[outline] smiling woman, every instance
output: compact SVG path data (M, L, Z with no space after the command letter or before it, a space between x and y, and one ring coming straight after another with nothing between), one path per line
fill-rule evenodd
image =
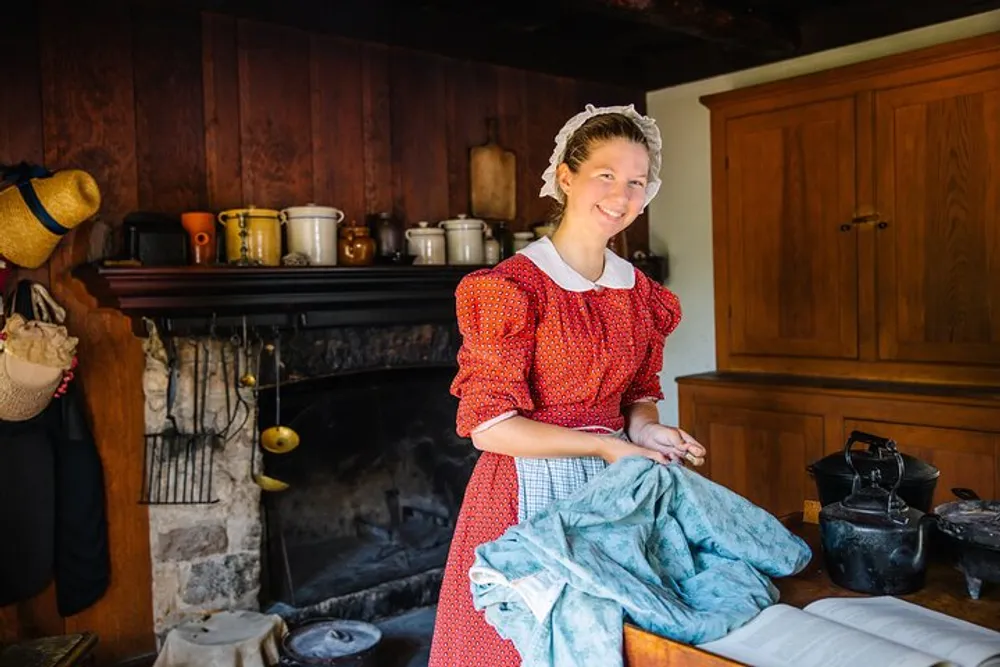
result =
M613 462L632 455L667 464L685 459L698 466L706 450L682 430L659 424L655 403L662 398L658 375L661 369L664 339L681 321L677 297L606 248L611 238L631 225L658 190L661 142L655 122L629 107L588 108L571 119L556 137L556 147L540 195L555 198L557 231L531 244L497 266L469 274L456 289L457 316L463 340L452 390L459 399L457 430L483 452L470 479L456 525L440 594L430 667L478 665L505 667L521 664L515 645L501 637L473 606L469 576L476 546L498 539L506 529L576 491Z

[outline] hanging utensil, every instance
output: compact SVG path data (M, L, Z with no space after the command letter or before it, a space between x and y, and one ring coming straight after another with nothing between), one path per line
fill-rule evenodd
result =
M246 388L253 388L257 386L257 378L255 373L251 370L250 359L250 353L247 331L247 325L246 316L242 316L242 345L241 350L243 354L243 363L244 369L243 373L239 375L239 386Z
M251 450L251 477L255 483L262 489L269 492L278 492L283 491L289 488L289 484L280 480L261 473L256 473L256 467L257 449L259 445L258 435L260 431L254 427L253 434L253 440ZM258 413L255 403L254 415L256 421Z
M253 407L249 412L253 418L252 438L250 452L250 475L254 482L263 490L270 492L280 492L289 488L289 484L285 482L256 471L256 461L260 444L259 438L260 434L259 425L259 398L258 391L254 388L253 395ZM255 371L259 376L260 357L258 353L254 367Z
M273 353L275 361L275 407L276 411L275 424L264 431L261 435L261 443L263 448L271 453L283 454L291 451L298 447L300 440L297 432L281 423L280 400L280 370L280 336L276 336Z

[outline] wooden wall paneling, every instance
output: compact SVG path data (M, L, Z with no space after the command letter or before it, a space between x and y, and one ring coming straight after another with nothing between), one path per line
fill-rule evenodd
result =
M46 163L53 169L80 168L89 172L98 182L102 195L101 216L114 224L137 206L136 142L130 17L127 2L103 2L98 9L48 0L41 3L41 44Z
M450 63L446 80L447 116L449 214L470 213L471 204L470 177L470 149L487 142L487 118L497 118L497 77L495 68L476 62L467 61ZM516 215L519 215L524 202L516 200ZM523 156L515 156L519 161Z
M528 72L526 76L526 99L539 102L531 104L522 118L522 122L526 127L529 139L525 164L529 195L524 204L524 214L529 222L547 220L553 201L550 197L541 198L537 194L542 185L541 175L548 166L553 149L555 136L567 120L577 112L577 91L573 80Z
M391 53L390 66L393 183L393 209L411 225L420 220L436 222L468 211L450 211L448 185L448 147L446 69L448 61L443 58L395 48Z
M517 208L517 218L512 227L512 231L527 230L531 222L538 222L530 218L527 212L528 202L538 198L538 191L541 186L541 173L532 174L528 168L526 157L529 153L529 135L527 118L531 111L527 94L527 72L502 67L497 69L497 97L498 143L515 154L517 161L516 186Z
M206 13L202 19L202 75L203 83L206 186L209 207L215 211L244 206L243 182L241 176L240 110L236 23L232 18Z
M208 206L206 183L204 101L202 61L201 18L196 12L161 8L153 9L136 3L133 7L134 81L135 93L136 155L138 175L138 205L141 210L175 214Z
M80 365L76 373L85 393L91 426L104 467L112 574L109 590L94 606L65 621L66 632L92 630L100 636L99 654L102 661L139 654L152 648L152 618L148 521L146 509L138 504L141 481L144 423L142 377L144 359L139 341L132 336L128 321L118 313L95 311L96 303L68 273L71 267L91 256L91 237L102 225L87 223L65 237L49 262L53 294L67 309L69 329L79 338ZM127 3L103 3L99 6L45 2L40 11L45 150L47 164L56 168L73 166L88 170L98 182L103 194L101 216L115 222L138 204L132 57L132 27Z
M393 181L391 102L390 85L390 49L374 44L365 44L362 48L364 159L366 213L393 211Z
M0 28L0 51L7 54L7 63L4 69L4 91L7 98L16 102L0 104L0 164L14 164L25 161L35 164L43 164L44 160L37 8L36 3L18 3L9 8ZM19 268L9 277L11 286L19 279L30 279L48 285L48 267L42 267L35 270Z
M241 173L246 204L276 209L313 202L313 181L309 42L307 34L297 30L250 21L239 21L238 25L239 99L241 147Z
M366 215L364 141L364 86L361 44L352 41L315 35L311 37L310 70L313 186L315 203L326 206L334 206L344 211L347 220L362 220Z
M37 5L33 3L14 3L4 9L5 17L0 23L0 50L6 54L3 86L5 102L0 105L0 164L14 164L23 160L35 163L43 163L44 149L42 139L41 83L39 69L39 49L37 27Z

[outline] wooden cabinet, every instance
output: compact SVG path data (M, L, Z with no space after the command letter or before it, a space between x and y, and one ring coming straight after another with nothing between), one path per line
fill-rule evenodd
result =
M923 82L875 93L876 208L888 225L877 234L878 359L905 362L945 362L971 365L1000 364L1000 139L1000 68L950 78Z
M985 498L1000 497L1000 396L988 389L957 390L949 387L735 373L708 373L679 379L680 424L709 449L704 472L709 477L778 516L802 510L802 501L818 499L814 481L809 477L805 466L825 455L842 449L851 430L860 430L895 439L901 451L936 465L941 471L935 494L935 503L953 499L950 488L969 487Z
M714 250L718 368L723 370L934 383L1000 385L1000 35L991 35L771 84L711 96L703 100L712 113Z
M727 192L728 254L717 259L728 263L729 345L732 354L800 356L857 359L857 243L839 230L840 224L852 217L854 208L855 152L855 102L852 96L736 118L727 124L728 169Z
M721 451L724 455L708 457L704 473L714 481L738 492L752 502L779 516L801 511L803 498L815 496L805 466L824 455L823 417L777 410L751 408L735 406L724 401L715 404L709 396L699 403L690 432L712 452Z

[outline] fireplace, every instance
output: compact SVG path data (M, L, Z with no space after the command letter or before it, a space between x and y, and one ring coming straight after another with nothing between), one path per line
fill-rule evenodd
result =
M295 618L322 614L368 621L435 603L440 579L464 490L476 458L476 450L455 434L456 400L447 392L456 368L447 365L358 371L288 384L281 388L281 422L297 431L302 444L293 451L281 454L265 453L263 459L267 474L290 485L284 492L264 494L265 556L261 602L266 607L274 604ZM275 392L273 387L260 394L260 429L275 425Z
M190 428L195 394L206 425L227 431L213 446L210 503L149 505L155 631L161 639L175 625L210 611L227 608L256 609L281 614L291 626L314 617L329 616L375 621L434 606L459 505L478 452L455 432L456 400L447 392L454 374L459 335L453 323L334 327L299 331L268 329L257 332L268 344L280 337L280 421L300 433L300 447L280 455L254 450L255 434L275 423L276 380L272 354L262 353L258 393L235 386L236 330L209 336L167 338L153 327L146 341L146 424L149 434L163 429L170 388L166 350L177 348L173 411L180 428ZM282 492L265 492L253 481L250 466L290 485ZM243 404L254 418L232 419L234 406Z

